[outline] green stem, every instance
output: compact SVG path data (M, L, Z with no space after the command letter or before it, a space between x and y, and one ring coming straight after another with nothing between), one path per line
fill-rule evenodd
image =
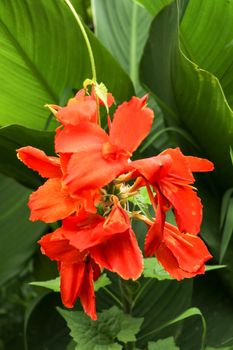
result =
M117 302L119 306L123 308L123 306L122 302L118 299L116 295L111 292L108 288L104 287L103 286L103 290L105 290L105 292L109 294L112 298L113 299Z
M123 307L123 311L127 314L131 314L132 312L132 303L133 299L132 294L130 290L130 286L128 285L127 281L123 281L120 277L119 281L122 299ZM124 349L127 350L134 350L135 348L135 342L128 342L124 344Z
M93 53L90 42L85 29L80 18L75 9L69 0L64 0L66 4L67 4L74 16L78 24L81 31L86 44L90 60L92 72L93 78L91 79L95 82L97 81L97 77L96 73L95 62Z

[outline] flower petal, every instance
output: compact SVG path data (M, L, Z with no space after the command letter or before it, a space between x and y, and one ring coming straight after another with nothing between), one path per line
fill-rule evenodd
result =
M146 107L146 97L142 98L133 97L129 102L125 102L119 106L115 113L110 132L110 137L111 143L118 146L127 151L131 152L135 151L142 141L148 134L151 128L153 120L154 115L151 109Z
M165 155L161 156L157 156L144 159L137 160L130 163L130 168L135 169L138 173L140 175L144 177L151 184L153 184L158 181L162 178L167 175L170 168L172 164L172 160L170 156L168 155Z
M42 253L49 257L52 260L61 261L66 262L72 264L72 263L76 263L82 260L82 257L79 252L75 248L70 245L68 240L64 237L62 228L60 228L55 231L51 233L45 235L37 242L40 244Z
M90 248L90 253L93 258L101 267L117 273L124 279L131 279L135 280L140 277L143 267L143 259L141 251L138 245L137 240L132 229L128 229L128 230L122 233L113 236L104 243L94 247Z
M90 150L83 151L73 155L70 160L67 170L67 175L64 180L65 183L68 187L70 192L75 193L80 190L85 189L95 189L100 188L106 185L112 181L116 177L120 174L126 171L128 164L127 159L123 157L113 160L109 159L105 159L102 154L102 148L96 145L95 150L93 146L92 152L88 151Z
M202 219L202 206L200 198L198 197L196 193L191 187L187 186L175 186L168 181L164 181L160 183L160 188L163 195L167 198L174 208L175 218L180 231L188 232L192 234L198 234L200 230L200 227Z
M60 177L62 176L62 172L60 166L60 162L59 158L50 156L47 156L43 151L33 147L29 146L25 147L23 147L17 150L17 155L20 160L26 165L30 168L38 172L42 177L51 178L56 177Z
M82 288L85 283L85 262L82 262L73 264L69 264L62 262L61 262L59 271L60 273L60 284L61 296L63 304L68 308L72 308L74 305L79 295Z
M212 171L214 168L214 164L210 161L206 159L190 156L185 156L185 157L189 164L190 170L193 172L205 172Z
M92 320L96 320L97 319L96 312L96 306L94 289L93 278L94 278L93 273L93 269L91 263L86 263L86 267L83 280L82 287L80 291L80 300L84 310L86 314L90 316Z
M40 220L48 223L57 221L62 219L70 215L76 211L78 203L70 197L67 191L62 185L61 179L54 178L48 180L34 192L30 195L28 204L31 211L30 220L33 221Z
M204 273L205 269L206 268L203 268L199 271L192 273L182 270L179 266L177 261L175 257L172 253L166 246L164 243L162 243L156 253L156 256L158 260L164 268L171 276L179 281L183 279L184 278L190 278L195 276L195 275Z
M73 99L77 102L71 103L67 106L62 108L57 112L56 117L63 125L71 125L76 126L83 122L91 122L96 123L97 121L97 106L95 101L93 100L87 100L79 101L75 99Z
M65 126L63 129L58 128L56 132L55 143L55 149L57 153L70 153L77 152L85 150L89 150L93 145L101 145L105 142L109 142L109 137L104 130L100 128L97 124L91 123L82 123L76 126L70 125Z
M178 147L174 149L170 148L169 148L159 154L162 155L168 155L171 157L172 161L171 167L169 171L169 176L174 178L173 179L173 183L175 180L187 183L193 183L195 180L192 174L192 172L189 166L189 163L186 158Z
M168 247L175 257L177 261L179 266L181 269L191 273L195 273L200 270L200 269L208 259L209 261L212 257L204 243L200 238L194 235L186 234L182 233L174 226L166 223L164 231L164 244Z
M146 256L150 256L154 255L159 246L160 245L163 238L163 233L165 221L165 213L163 210L164 200L162 196L161 196L158 191L157 196L157 200L158 204L156 214L156 219L153 225L149 229L145 239L145 244L144 248Z

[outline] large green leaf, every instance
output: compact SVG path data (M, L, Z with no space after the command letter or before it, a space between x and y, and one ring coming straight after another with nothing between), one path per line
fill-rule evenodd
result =
M216 174L221 175L223 180L218 182L225 188L232 184L232 167L229 150L233 142L233 115L229 104L231 99L233 79L230 73L233 61L232 54L233 47L229 41L233 28L233 21L232 0L208 0L204 2L200 0L190 0L184 14L179 37L179 13L176 2L165 8L155 19L151 27L150 36L144 54L141 67L142 71L141 77L144 83L162 100L161 107L166 114L167 120L170 124L181 126L189 132L202 150L202 154L206 156L214 162L217 170ZM187 0L180 3L187 5Z
M33 171L29 169L22 163L18 159L16 155L16 149L25 146L30 145L39 148L43 150L49 155L54 155L54 147L53 143L54 133L50 131L42 131L30 129L22 126L16 125L12 125L10 126L0 128L0 146L1 150L0 167L0 172L10 177L12 177L26 186L34 188L41 184L42 179L38 174Z
M206 344L215 347L225 347L233 345L233 307L232 298L222 284L220 279L216 271L204 276L197 278L194 283L194 287L193 304L201 309L207 324L207 329ZM193 333L190 332L189 342L191 341ZM193 327L189 327L190 330L195 328L194 324ZM189 350L188 343L185 349ZM190 348L195 350L195 347Z
M157 0L153 1L149 0L133 0L140 4L144 6L153 16L156 16L160 10L173 1L174 0Z
M95 27L96 35L109 50L114 55L125 70L130 76L135 85L138 85L138 67L142 53L148 34L150 24L152 20L152 16L142 7L131 0L93 0Z
M1 192L0 215L0 284L11 278L19 272L25 263L30 257L37 247L36 242L39 237L45 229L46 225L39 223L32 223L28 221L29 211L27 207L27 204L29 192L26 188L18 184L13 180L1 175L0 176L0 194Z
M17 124L37 129L44 129L49 112L43 107L45 103L58 103L65 88L80 88L84 79L92 77L87 49L79 27L69 9L62 0L52 1L43 0L39 1L29 0L2 0L0 4L0 73L1 77L0 98L1 102L0 119L0 125ZM87 29L96 61L98 82L102 80L119 101L131 96L133 92L131 83L128 77L114 59L98 41L91 32ZM52 122L49 128L55 128ZM73 1L76 6L76 0Z

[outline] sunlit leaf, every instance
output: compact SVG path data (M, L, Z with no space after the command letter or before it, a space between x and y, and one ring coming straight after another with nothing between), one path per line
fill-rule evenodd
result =
M0 67L1 83L0 98L1 102L0 125L17 124L37 129L44 130L50 112L43 108L45 103L59 103L60 98L66 88L81 88L83 80L92 76L87 48L79 27L69 9L63 0L51 1L43 0L39 1L29 0L17 0L13 1L0 1ZM102 46L87 27L86 28L94 54L96 64L98 81L103 82L118 100L122 101L133 94L132 86L128 77L110 54ZM54 124L51 120L50 128L54 128ZM72 1L76 7L77 1Z

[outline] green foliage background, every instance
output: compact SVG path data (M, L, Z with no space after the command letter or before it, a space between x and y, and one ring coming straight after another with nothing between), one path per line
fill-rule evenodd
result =
M233 176L230 149L233 145L233 0L92 0L73 0L73 4L85 23L94 54L99 82L103 82L114 95L118 103L128 99L135 93L141 95L148 91L150 95L150 104L155 110L155 122L148 138L139 151L141 157L156 154L167 147L179 145L185 153L206 157L215 163L216 170L214 174L201 176L197 181L204 207L204 219L201 233L214 256L213 264L224 264L228 266L223 269L209 272L204 276L179 283L168 279L156 271L149 271L155 278L149 279L146 275L139 280L138 290L129 290L134 299L132 314L134 321L144 316L144 322L136 329L131 337L138 333L137 347L141 349L192 350L220 348L230 350L233 346L233 239ZM59 295L28 285L28 282L46 280L56 277L56 268L38 253L36 242L41 235L53 228L40 223L28 223L27 197L31 189L36 188L42 180L18 161L15 155L15 149L29 144L53 154L53 134L56 124L47 110L43 107L45 103L65 104L74 91L82 87L82 81L92 75L87 50L79 28L68 8L62 0L0 0L0 126L0 180L1 209L0 220L0 350L22 349L31 350L53 349L60 350L85 349L70 341L68 329L64 320L56 310L60 303ZM105 285L97 292L97 306L99 312L119 304L122 296L117 281L110 275L111 285ZM121 349L120 331L113 327L112 336L120 341L107 344L95 342L93 349ZM107 323L120 312L113 308L113 315L108 314ZM143 228L135 223L135 230L143 237ZM59 311L66 319L73 317L65 311ZM76 334L72 326L68 320L72 335Z

